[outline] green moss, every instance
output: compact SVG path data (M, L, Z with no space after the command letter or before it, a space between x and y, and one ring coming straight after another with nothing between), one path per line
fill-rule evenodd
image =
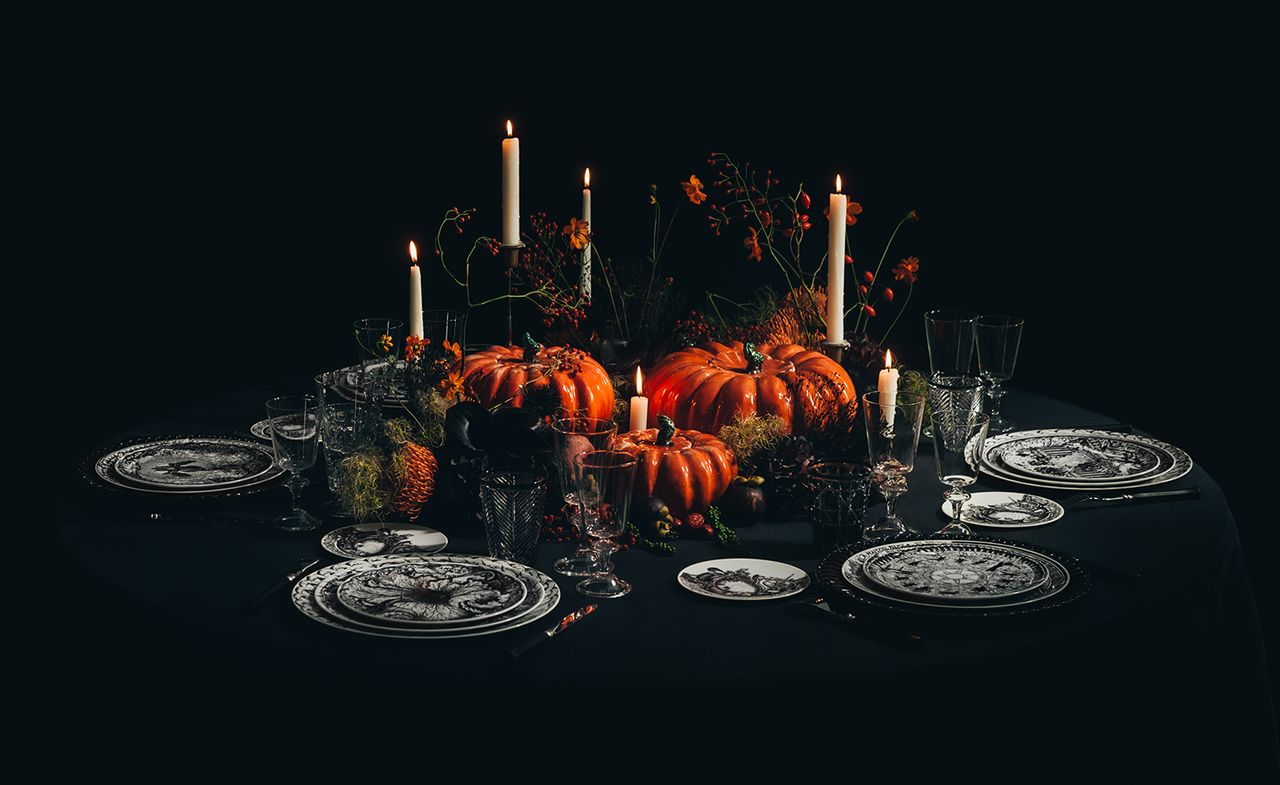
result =
M383 518L392 498L384 482L385 465L382 455L375 451L352 453L343 460L339 471L338 496L343 506L359 521L377 520Z

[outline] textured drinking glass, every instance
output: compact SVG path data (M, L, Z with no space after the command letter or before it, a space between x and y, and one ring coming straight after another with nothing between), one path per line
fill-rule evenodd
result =
M968 374L971 370L975 340L974 326L979 314L955 309L931 310L925 314L927 344L931 375L947 374L958 375Z
M825 461L812 464L805 475L804 486L808 493L806 501L813 529L816 550L822 555L844 546L856 544L860 539L872 483L870 470L859 464L835 461Z
M963 374L940 373L932 375L928 382L928 412L947 411L965 411L982 412L984 384L980 377ZM926 438L932 438L932 423L926 420L922 434Z
M614 574L611 553L617 549L612 539L622 534L627 523L637 464L636 457L628 452L609 450L587 450L573 456L574 474L586 532L595 541L600 554L597 574L578 583L577 588L580 593L591 597L608 598L620 597L630 592L631 585Z
M403 350L404 324L401 320L385 318L367 318L356 320L353 325L357 351L356 369L358 376L358 389L373 400L380 401L396 388L397 359Z
M581 416L568 416L554 420L551 427L553 438L556 464L562 498L567 503L570 519L583 535L583 544L571 554L556 561L553 567L562 574L581 577L596 575L599 571L598 553L587 540L579 508L573 463L574 456L582 452L607 448L612 438L617 432L617 425L613 421Z
M316 462L320 429L320 407L316 395L275 397L266 402L267 415L270 420L272 443L277 465L289 472L287 484L291 494L291 512L273 521L275 527L288 531L307 531L317 527L321 521L298 506L297 495L300 485L300 473L312 467Z
M870 460L886 502L886 516L873 525L863 527L863 540L873 541L909 531L895 512L896 499L907 491L907 476L914 466L925 402L925 396L904 392L882 397L878 391L863 395L863 413L867 436Z
M346 456L370 446L380 422L379 411L369 404L344 402L336 403L326 401L322 404L320 419L321 440L329 492L336 494L338 490L341 463Z
M977 339L978 365L980 374L990 385L989 395L990 403L989 412L991 420L989 432L997 435L1015 429L1015 424L1000 415L1001 401L1006 392L1001 385L1013 377L1023 326L1023 319L1005 315L984 315L978 319L975 328Z
M482 513L489 555L496 558L532 565L539 545L546 493L546 477L542 473L526 471L495 471L482 474L480 481L480 493Z
M462 347L466 347L466 314L462 311L443 309L425 309L423 313L424 337L431 340L437 345L444 341L458 344Z
M977 481L979 470L979 460L990 422L988 415L966 410L934 412L932 416L933 441L937 476L948 487L944 497L951 505L952 518L949 524L939 531L943 534L972 535L974 531L960 519L963 504L971 498L965 488Z

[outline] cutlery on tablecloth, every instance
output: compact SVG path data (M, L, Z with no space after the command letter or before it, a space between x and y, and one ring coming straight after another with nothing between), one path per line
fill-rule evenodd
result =
M1133 493L1110 494L1091 492L1076 494L1061 502L1064 509L1070 509L1085 503L1095 503L1099 505L1122 503L1134 501L1164 498L1179 498L1192 499L1199 498L1200 494L1199 488L1185 488L1160 491Z
M320 563L321 559L317 558L304 565L298 569L285 575L278 579L246 604L243 610L247 612L255 610L259 607L268 599L282 589L293 584L305 574Z
M920 650L923 645L923 638L918 634L879 629L863 620L853 613L837 610L823 597L816 597L793 603L793 605L811 607L822 613L824 617L837 622L845 629L897 650L911 652Z
M591 614L597 610L598 605L593 603L578 609L566 615L553 627L540 633L509 651L510 658L516 659L539 645L561 633L580 620Z

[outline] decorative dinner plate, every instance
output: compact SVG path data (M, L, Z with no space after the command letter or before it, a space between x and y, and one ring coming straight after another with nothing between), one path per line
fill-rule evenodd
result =
M529 589L524 601L508 614L472 624L453 627L418 627L400 626L387 622L375 622L350 614L338 602L335 595L341 579L352 573L403 562L410 562L432 557L406 556L380 556L341 562L305 576L295 586L291 593L294 605L308 618L334 628L372 636L418 639L448 639L489 635L517 628L536 621L551 612L560 602L559 586L548 576L534 569L513 563L500 562L520 574ZM496 561L487 557L454 554L447 557L453 561L485 564Z
M337 371L337 385L341 393L350 400L361 401L365 399L366 395L360 384L360 371L359 366L350 366ZM399 379L394 379L391 388L382 400L384 405L404 407L408 402L408 392L400 387L402 383ZM373 364L370 369L380 369L386 366L386 362ZM397 368L403 368L403 362L397 360Z
M860 559L852 556L846 568L851 570L855 561L863 577L885 591L911 599L950 603L976 603L986 605L1009 601L1035 591L1049 580L1049 565L1045 559L1025 551L992 544L958 541L887 543L871 549Z
M780 562L745 558L731 558L705 561L684 568L677 576L678 583L687 590L708 597L731 600L768 600L792 596L805 590L810 582L809 576L800 568Z
M974 493L961 509L960 520L966 524L992 528L1027 528L1049 524L1062 518L1065 513L1063 506L1057 502L1044 497L1018 492L989 491ZM950 518L951 508L950 502L944 502L941 509Z
M448 543L447 536L436 530L422 526L400 523L368 523L342 527L325 534L320 543L326 551L346 559L378 555L405 554L430 554L444 550Z
M527 596L527 587L513 572L495 566L439 561L422 561L389 565L350 576L338 586L336 595L339 602L352 613L377 620L419 625L450 625L478 621L500 615L517 607Z
M852 554L839 567L844 586L850 586L859 594L874 597L894 603L946 609L968 609L988 611L1042 602L1052 598L1070 586L1071 574L1056 558L1018 546L987 540L937 538L933 539L887 543L862 550ZM900 592L870 578L864 568L869 560L903 546L917 546L925 548L936 548L940 546L988 546L1001 545L1009 555L1017 551L1022 559L1037 559L1045 571L1045 580L1030 590L1003 596L994 596L984 599L971 599L961 602L936 594ZM960 574L964 579L971 576Z
M274 455L261 444L235 439L188 438L182 437L151 442L120 449L105 457L113 459L112 470L116 476L127 482L151 487L205 490L248 483L272 471L274 464Z
M1148 446L1125 438L1069 435L1065 434L1013 439L985 451L987 461L997 463L1014 472L1033 477L1085 482L1130 481L1157 473L1168 454L1165 450L1158 451ZM1170 459L1165 462L1166 467L1172 463Z
M1175 480L1189 473L1194 465L1191 458L1179 448L1149 437L1086 429L1042 429L1016 432L986 439L981 451L981 470L994 478L1019 484L1052 489L1073 490L1126 489L1151 486ZM993 451L1002 451L1003 446L1015 441L1045 436L1066 437L1085 437L1121 440L1147 447L1159 456L1159 463L1154 472L1126 479L1082 479L1039 477L1023 474L1005 466L998 458L992 456Z
M250 434L257 438L270 442L271 440L271 420L267 418L254 423L249 430Z
M92 461L91 478L114 488L170 495L232 495L260 490L284 474L275 464L271 447L254 441L225 436L176 436L133 440L110 450Z

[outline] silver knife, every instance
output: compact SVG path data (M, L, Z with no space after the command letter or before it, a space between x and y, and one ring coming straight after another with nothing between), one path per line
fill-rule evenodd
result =
M296 570L283 576L250 601L245 608L246 612L255 610L278 591L293 584L303 575L320 563L321 559L315 559Z
M543 642L556 636L580 620L596 611L599 606L593 603L582 607L566 615L553 627L544 631L536 636L529 639L519 646L510 650L509 653L512 659L519 657Z
M923 645L923 639L919 634L876 629L864 622L858 622L858 618L855 614L835 609L824 597L817 597L798 603L802 605L809 605L825 613L834 620L844 623L848 629L890 647L903 651L919 651Z

